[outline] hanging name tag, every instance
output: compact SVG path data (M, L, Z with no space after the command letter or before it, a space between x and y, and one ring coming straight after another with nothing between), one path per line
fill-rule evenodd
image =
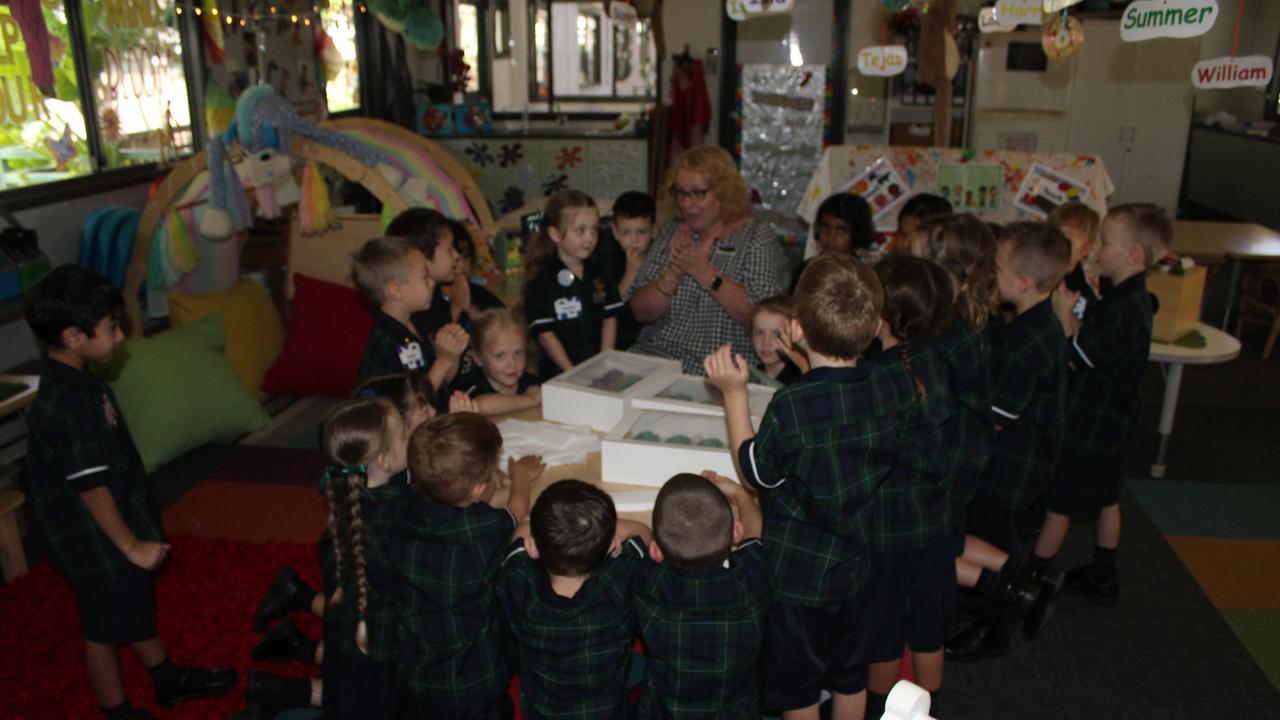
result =
M398 347L398 353L399 359L403 367L408 370L414 370L424 367L425 363L425 359L420 346L416 341L411 343Z
M554 308L557 320L568 320L575 319L581 316L582 310L582 304L579 298L573 297L571 298L560 298L555 301Z
M1084 1L1082 0L1043 0L1042 5L1043 13L1048 14L1054 13Z
M1043 25L1042 0L999 0L994 8L997 22L1004 26L1015 25Z
M906 48L901 45L883 46L870 46L859 51L857 58L857 69L862 75L887 77L901 74L906 69L908 54Z
M1218 15L1218 6L1216 0L1137 0L1128 5L1123 12L1120 25L1122 39L1128 43L1164 37L1185 38L1200 36L1208 32L1213 26Z
M791 12L793 8L793 0L726 0L726 13L733 20L739 22L754 18Z
M978 18L978 24L979 30L983 33L1004 33L1011 32L1017 28L1016 23L1010 24L1002 24L995 14L995 9L991 7L984 7L979 11Z
M1240 87L1262 87L1268 85L1273 73L1273 61L1270 57L1258 55L1239 57L1223 57L1199 62L1192 68L1192 82L1195 87L1201 89L1218 89Z

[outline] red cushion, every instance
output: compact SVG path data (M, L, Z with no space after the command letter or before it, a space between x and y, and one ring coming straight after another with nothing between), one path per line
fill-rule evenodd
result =
M366 342L372 327L372 316L363 298L356 290L296 273L293 280L295 291L287 324L284 350L264 378L262 390L274 394L348 396L355 385Z

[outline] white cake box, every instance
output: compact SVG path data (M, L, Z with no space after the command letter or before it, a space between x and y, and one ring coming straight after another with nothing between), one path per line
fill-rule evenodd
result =
M629 400L641 393L647 393L665 384L670 376L679 372L681 366L679 361L618 351L605 351L542 384L542 415L545 420L576 425L589 425L598 431L607 432L617 424L629 408Z
M697 474L710 469L731 479L737 476L729 446L724 418L711 415L631 409L602 442L602 480L611 483L660 487L675 474L684 472Z
M654 389L638 394L631 399L631 407L637 409L683 412L724 417L723 397L719 389L704 378L682 374L670 378L668 382ZM777 389L762 385L748 384L748 404L753 426L757 427Z

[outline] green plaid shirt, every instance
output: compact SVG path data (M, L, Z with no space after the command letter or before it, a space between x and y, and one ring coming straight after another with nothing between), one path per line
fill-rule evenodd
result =
M759 539L748 539L733 553L724 567L688 572L675 569L670 563L642 561L633 587L637 614L645 649L645 675L639 696L639 718L760 718L757 657L760 651L772 591L768 560Z
M379 662L394 662L399 653L395 607L391 594L393 571L390 561L390 544L400 508L414 491L403 483L391 482L363 493L361 500L361 510L366 530L365 548L366 574L368 592L367 607L364 615L369 641L368 659ZM325 632L326 651L347 654L359 653L355 639L359 617L356 606L357 592L354 573L354 562L348 552L344 564L343 600L326 615ZM331 548L329 566L333 567Z
M521 708L525 718L625 718L627 706L626 688L635 626L631 587L637 565L647 556L644 544L635 537L626 540L618 557L608 559L596 569L572 598L561 597L551 589L550 578L540 563L530 558L519 540L512 543L499 578L499 593L519 653Z
M1064 437L1067 345L1061 325L1053 310L1050 300L1046 299L1005 325L992 329L992 407L999 429L995 436L993 453L989 461L980 492L997 507L1012 511L1024 511L1042 494L1054 472Z
M403 504L391 542L392 592L398 624L400 651L397 678L408 702L422 713L447 716L445 709L491 703L504 692L511 675L510 640L494 588L504 549L514 531L515 521L509 511L478 503L462 508L434 503L412 492Z
M771 560L779 602L810 607L832 606L858 595L866 578L869 512L874 496L897 462L900 399L894 382L871 364L845 368L817 367L797 382L779 390L772 399L756 436L739 448L740 468L748 481L759 488L764 521L763 544Z
M986 331L973 331L958 319L934 344L946 362L947 380L955 405L954 436L947 442L951 452L948 486L952 518L963 518L978 490L981 478L991 454L995 428L991 398L991 350Z
M1100 301L1090 305L1081 328L1071 343L1067 422L1067 437L1071 439L1071 453L1080 453L1093 457L1115 457L1126 447L1140 409L1139 387L1149 355L1152 327L1152 307L1142 272L1112 288Z
M883 552L917 549L946 534L951 525L947 481L952 468L946 449L955 441L954 403L948 386L945 360L940 350L931 344L908 345L910 368L903 364L900 347L883 350L867 358L896 383L900 400L898 458L888 480L880 485L873 499L869 527L869 548ZM925 398L920 402L917 397L917 380L925 387Z
M79 494L100 487L107 488L121 517L139 540L164 541L159 515L151 496L145 469L110 387L86 372L46 357L38 393L27 415L28 439L27 457L30 486L40 534L56 567L77 587L89 587L118 581L129 562L95 522Z

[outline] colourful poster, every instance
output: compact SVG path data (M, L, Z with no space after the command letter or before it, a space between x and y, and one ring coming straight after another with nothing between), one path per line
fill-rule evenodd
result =
M910 187L903 179L894 166L881 156L876 158L860 173L853 178L841 191L858 195L864 198L872 208L874 219L878 221L883 216L895 209L910 193Z
M971 212L994 211L999 209L1003 177L1001 166L992 164L948 163L939 165L938 185L940 195L949 200L955 212Z
M1073 201L1083 202L1088 197L1088 188L1075 180L1052 170L1037 162L1032 164L1028 170L1018 191L1015 206L1038 219L1045 219L1051 211L1059 205Z

